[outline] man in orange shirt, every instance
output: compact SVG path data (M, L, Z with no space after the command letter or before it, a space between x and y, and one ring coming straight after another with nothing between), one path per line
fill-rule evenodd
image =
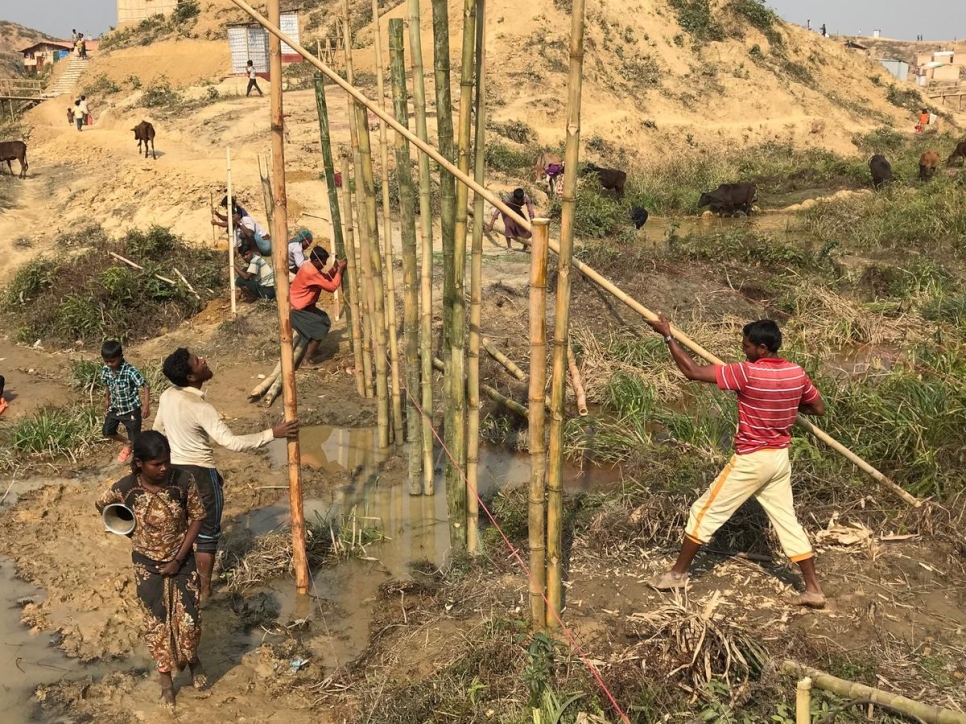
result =
M333 293L339 288L347 261L343 260L330 265L328 252L323 247L314 247L308 260L299 269L290 287L291 323L295 330L309 340L304 359L310 362L330 328L331 322L327 314L316 306L322 290Z

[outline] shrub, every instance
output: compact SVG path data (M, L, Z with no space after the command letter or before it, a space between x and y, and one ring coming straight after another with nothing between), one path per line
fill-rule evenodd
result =
M171 88L169 83L166 79L162 78L153 85L149 86L144 92L141 99L141 105L150 108L170 107L181 102L181 93Z
M609 191L604 191L595 177L588 177L580 182L577 189L575 209L574 232L579 237L602 238L616 233L622 225L630 224L626 207L614 198ZM549 211L551 218L559 218L562 210L560 197L555 197L551 200Z
M725 38L721 27L714 18L711 11L709 0L671 0L671 4L677 13L678 23L682 29L692 35L697 41L719 41Z
M68 407L44 407L29 415L17 419L10 428L9 437L11 446L16 452L54 457L64 455L72 457L83 449L92 446L100 439L100 419L96 407L75 405Z
M517 143L526 144L537 140L537 135L535 130L523 121L514 120L503 123L494 122L489 124L489 128L497 134Z
M485 152L485 162L488 168L508 173L520 171L529 167L533 161L529 154L519 151L499 142L487 144Z
M886 98L893 105L913 111L917 111L924 106L924 102L918 91L913 88L900 88L897 84L892 84L887 91Z
M171 22L175 25L181 25L185 23L189 20L196 17L200 14L200 8L197 0L178 0L177 5L171 16Z

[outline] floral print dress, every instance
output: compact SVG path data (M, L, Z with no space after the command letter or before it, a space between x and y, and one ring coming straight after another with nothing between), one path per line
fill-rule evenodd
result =
M132 555L137 594L145 621L145 640L160 672L170 672L196 660L201 631L199 608L199 579L193 555L189 556L175 576L162 576L158 570L176 557L190 523L204 519L205 511L199 490L192 475L172 469L167 482L158 492L150 492L140 484L138 476L132 474L119 481L101 495L95 504L99 512L112 503L122 503L134 513L136 527L131 535L133 547Z

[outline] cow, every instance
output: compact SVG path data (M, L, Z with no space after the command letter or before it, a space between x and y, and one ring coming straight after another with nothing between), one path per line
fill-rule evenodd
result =
M947 165L952 165L953 161L958 158L963 159L963 164L966 165L966 140L964 140L959 142L952 153L947 160Z
M939 163L939 154L935 151L927 151L921 155L919 163L919 178L923 183L931 179L935 173Z
M750 183L736 183L732 184L721 184L713 191L702 193L699 199L698 208L708 206L711 211L720 215L726 214L735 215L739 213L750 214L753 206L757 199L757 185Z
M869 162L869 166L873 181L873 188L877 190L881 188L884 184L892 181L892 173L891 166L887 159L881 154L877 154L872 156Z
M602 188L615 191L617 198L622 199L624 195L624 186L626 182L626 172L615 169L603 168L591 163L586 163L580 171L580 175L584 177L596 176Z
M647 210L640 206L632 206L629 211L629 216L635 227L638 230L644 226L649 218L649 214Z
M0 163L6 161L11 175L13 175L12 168L12 160L18 160L20 164L20 169L19 178L25 179L28 166L26 155L27 145L22 141L4 141L0 143Z
M156 154L154 146L155 132L153 125L149 122L142 120L138 125L131 129L134 133L134 137L138 142L138 149L140 154L142 141L144 145L144 157L147 158L148 154L148 145L150 142L152 156L156 161Z

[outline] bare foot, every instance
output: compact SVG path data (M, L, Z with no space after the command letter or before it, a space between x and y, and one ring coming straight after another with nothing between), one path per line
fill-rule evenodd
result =
M208 684L208 680L202 664L197 658L196 661L188 664L191 674L193 688L200 690L206 688Z
M683 574L677 574L672 571L668 571L652 579L651 586L657 590L662 591L667 591L685 589L689 584L689 577L687 573Z
M208 588L203 588L200 593L199 600L199 609L204 609L207 605L210 600L212 593L210 587Z
M821 609L825 608L827 601L823 593L819 592L812 592L806 591L790 600L793 605L802 606L815 609Z
M163 707L167 709L173 709L175 706L175 696L172 676L170 672L160 672L161 684L161 702Z

